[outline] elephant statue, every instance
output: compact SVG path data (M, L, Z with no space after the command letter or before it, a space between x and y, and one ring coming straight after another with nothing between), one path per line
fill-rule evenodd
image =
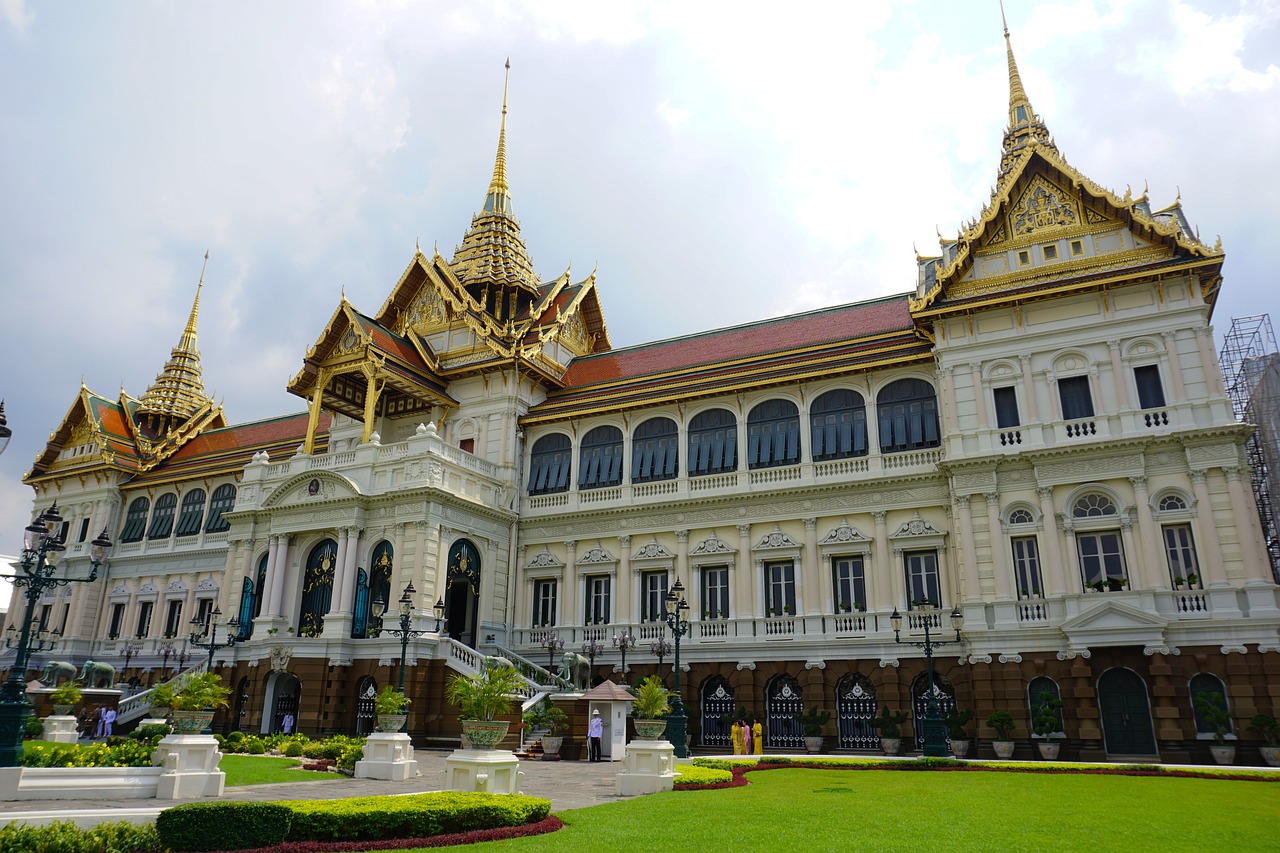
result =
M76 669L71 663L59 661L48 661L38 680L47 686L58 688L60 680L74 681L76 677Z
M79 674L79 680L83 682L88 686L94 688L111 688L114 684L116 673L112 665L104 663L98 663L91 660L86 660Z
M561 675L568 680L579 690L583 690L588 687L591 674L591 665L589 659L579 654L572 652L565 652L561 660Z

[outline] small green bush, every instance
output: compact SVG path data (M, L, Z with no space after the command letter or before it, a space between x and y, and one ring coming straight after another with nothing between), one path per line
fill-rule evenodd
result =
M433 835L521 825L542 820L550 814L549 800L520 795L499 795L465 792L435 792L408 796L355 798L343 800L288 801L280 804L293 810L292 826L288 835L288 841L332 841L427 837Z
M153 748L162 738L170 734L174 730L166 724L152 724L145 726L140 726L127 736L131 739L145 741L151 744Z
M296 741L291 741L284 744L282 751L283 755L290 757L298 757L303 755L303 745Z
M43 722L40 718L33 716L28 716L25 721L24 728L24 738L29 739L37 739L43 736Z
M244 732L237 730L228 733L225 739L227 743L238 743L243 740L246 736Z
M681 764L676 766L676 770L680 775L675 781L675 786L688 785L701 785L723 783L732 781L732 773L728 768L721 769L691 764Z
M157 817L155 826L160 842L174 851L204 851L248 849L280 844L288 835L293 817L291 809L279 804L232 801L188 803L164 810Z
M266 753L267 749L266 745L261 739L255 738L247 738L244 742L244 751L249 754L254 755L261 755Z
M24 824L8 824L0 827L0 849L8 853L89 853L160 853L165 849L153 825L136 825L125 822L101 823L89 829L81 829L68 821L56 821L46 826L32 826Z

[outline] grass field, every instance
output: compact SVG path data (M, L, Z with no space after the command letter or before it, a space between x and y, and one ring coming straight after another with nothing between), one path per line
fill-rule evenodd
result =
M1254 851L1279 849L1280 784L1222 780L1037 774L810 770L772 770L748 774L747 787L714 791L668 792L559 814L567 828L548 835L470 846L467 851L556 851L660 849L678 850L791 851L982 851L1067 850Z
M226 774L226 786L269 784L283 782L329 781L345 778L339 774L294 770L301 762L294 758L279 758L229 754L222 758L218 768Z

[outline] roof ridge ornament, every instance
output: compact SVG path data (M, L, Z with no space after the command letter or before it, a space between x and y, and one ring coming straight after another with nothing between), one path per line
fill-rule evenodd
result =
M204 387L197 338L198 313L204 277L210 252L206 251L192 307L186 325L162 372L139 401L137 416L140 423L150 420L150 428L160 435L170 432L212 402Z
M1024 149L1038 145L1057 153L1057 149L1047 127L1034 110L1022 82L1012 47L1010 34L1002 2L1000 6L1007 57L1009 85L1009 122L1004 134L998 182L1004 182L1014 170L1013 168Z
M511 63L508 57L505 63L504 88L499 138L493 173L484 206L484 213L512 215L510 192L506 174L505 126L508 107L508 92Z

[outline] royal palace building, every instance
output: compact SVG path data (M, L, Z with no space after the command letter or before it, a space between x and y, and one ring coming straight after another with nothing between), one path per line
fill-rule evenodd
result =
M71 663L104 659L141 684L208 660L189 640L192 618L237 641L213 655L234 696L215 727L270 732L293 710L304 733L369 731L371 693L399 676L398 602L412 607L405 673L411 732L421 744L457 741L457 712L441 697L445 677L497 654L520 663L534 695L557 651L590 650L593 679L621 677L615 635L634 635L626 680L673 667L650 648L665 638L664 599L678 582L690 607L679 662L692 749L728 749L725 717L739 709L764 720L766 750L795 751L803 745L796 715L811 706L832 712L828 750L873 749L877 709L909 711L908 751L929 692L924 653L904 641L955 636L948 613L964 616L960 639L933 654L939 703L973 711L980 739L993 710L1011 713L1020 750L1031 756L1030 705L1045 691L1061 697L1065 756L1206 761L1205 694L1221 696L1240 735L1253 713L1279 711L1280 598L1248 483L1247 426L1236 421L1221 376L1210 323L1222 280L1223 248L1201 242L1180 206L1103 188L1065 160L1025 92L1009 48L1009 113L991 194L937 257L919 257L897 295L622 348L611 346L595 275L543 278L533 267L512 211L506 164L506 104L489 192L452 258L416 252L380 307L367 313L342 298L286 386L303 411L255 423L232 424L204 388L197 342L199 292L170 360L144 395L104 397L83 386L28 474L37 514L56 502L63 518L69 571L88 565L87 544L104 526L116 543L104 580L56 589L36 607L40 627L61 631L57 654Z

